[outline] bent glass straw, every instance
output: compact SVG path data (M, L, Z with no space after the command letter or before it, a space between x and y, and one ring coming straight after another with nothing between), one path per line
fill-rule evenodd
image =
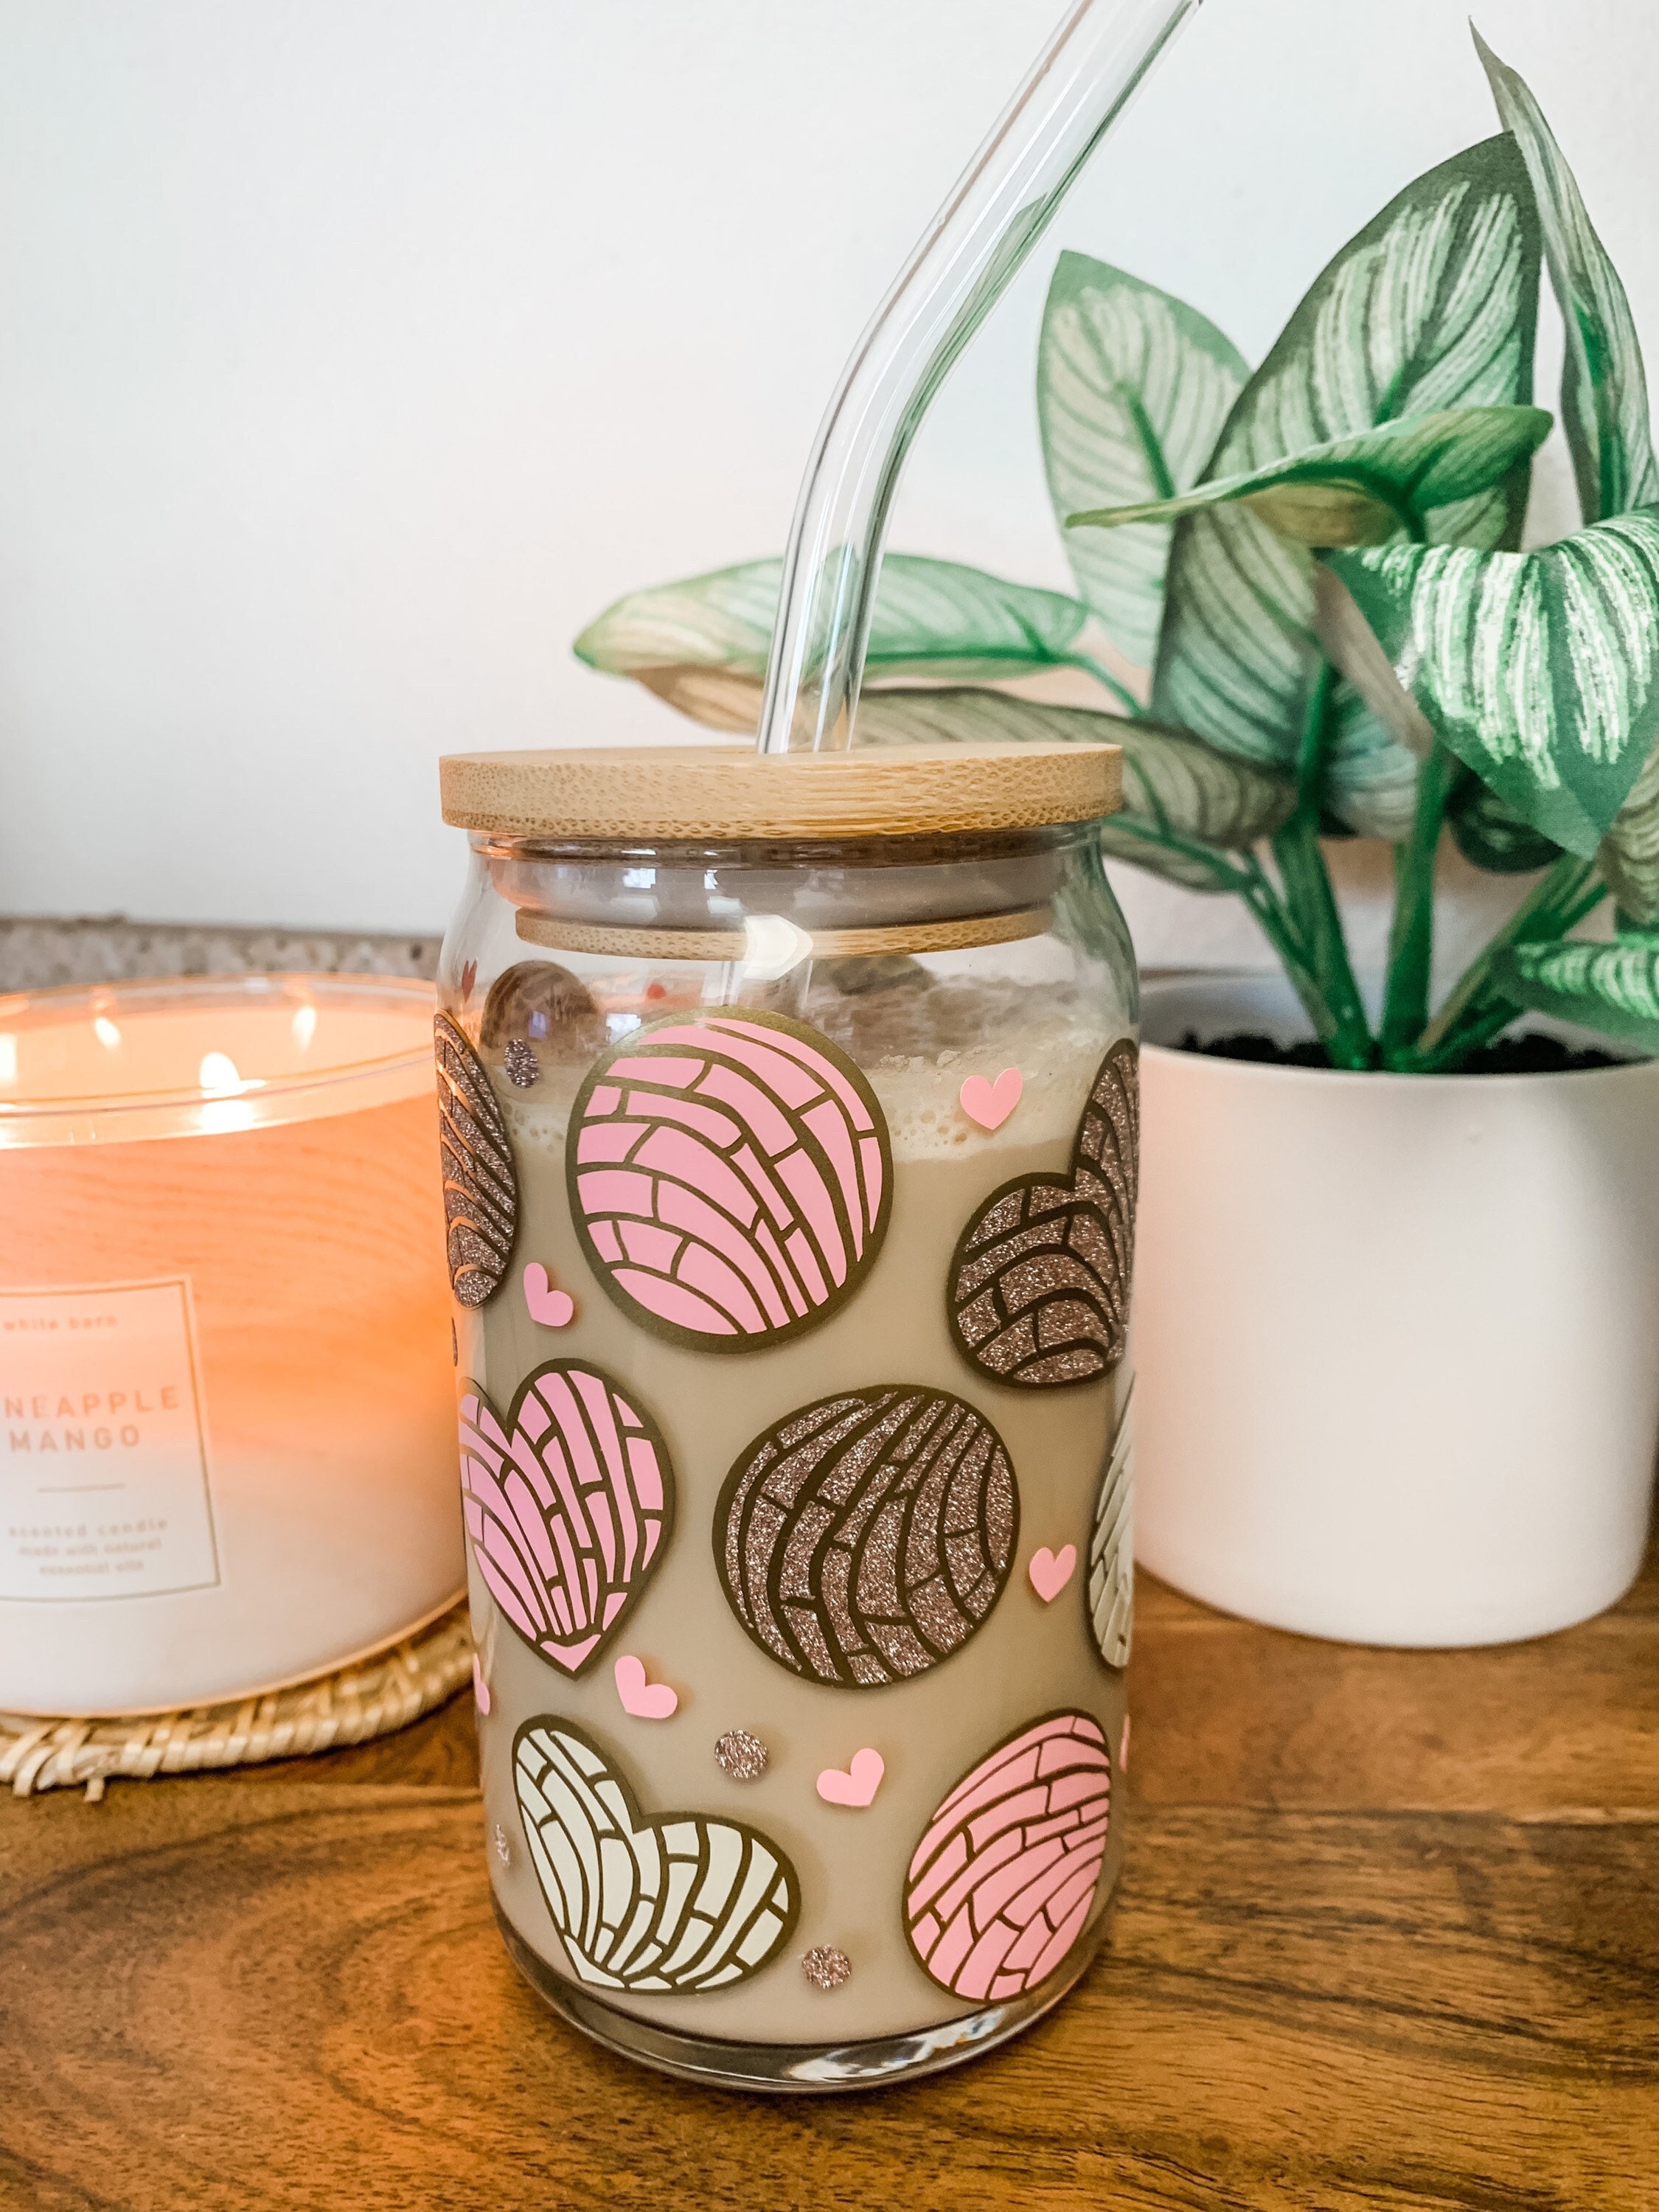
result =
M851 741L885 526L899 473L917 427L946 374L1029 254L1085 163L1200 0L1078 0L969 165L858 343L821 424L797 503L787 546L757 744L762 752L845 748Z

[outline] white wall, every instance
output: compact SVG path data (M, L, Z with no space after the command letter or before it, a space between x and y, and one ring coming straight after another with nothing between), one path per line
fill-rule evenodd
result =
M427 928L448 911L460 842L437 822L434 759L447 748L661 738L687 728L635 690L582 670L568 641L622 590L777 547L808 441L842 358L889 277L1058 14L1056 0L0 0L0 909ZM1186 293L1258 355L1325 257L1413 174L1494 127L1459 0L1209 0L945 392L905 483L893 543L1062 584L1066 571L1044 502L1030 392L1039 307L1055 251L1074 244ZM1545 98L1659 356L1659 228L1651 223L1659 13L1650 0L1474 0L1482 27ZM1137 896L1144 956L1249 946L1221 905Z

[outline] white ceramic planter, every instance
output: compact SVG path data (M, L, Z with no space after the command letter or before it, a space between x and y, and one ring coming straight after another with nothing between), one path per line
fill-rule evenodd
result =
M1597 1613L1621 1595L1638 1571L1647 1528L1659 1418L1659 1062L1553 1076L1419 1078L1340 1073L1241 1063L1171 1049L1186 1032L1265 1031L1285 1042L1308 1033L1291 992L1275 979L1214 979L1148 986L1143 1008L1144 1141L1136 1272L1137 1557L1149 1570L1201 1600L1261 1621L1321 1637L1396 1645L1479 1645L1544 1634Z

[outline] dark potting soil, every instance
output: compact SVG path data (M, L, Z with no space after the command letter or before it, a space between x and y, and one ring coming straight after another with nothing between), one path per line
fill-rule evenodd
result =
M1574 1048L1549 1035L1527 1034L1500 1039L1480 1048L1451 1073L1504 1075L1555 1073L1587 1071L1629 1063L1620 1056L1595 1048ZM1261 1033L1235 1033L1204 1042L1190 1030L1182 1037L1181 1050L1237 1060L1286 1066L1328 1068L1330 1064L1322 1046L1311 1042L1285 1045Z

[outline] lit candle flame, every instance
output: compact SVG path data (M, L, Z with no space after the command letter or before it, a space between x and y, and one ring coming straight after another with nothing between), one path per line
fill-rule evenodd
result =
M228 1054L210 1050L204 1054L199 1064L198 1079L200 1088L210 1094L232 1095L240 1092L242 1081L235 1064Z
M304 1004L296 1010L292 1018L291 1033L295 1048L302 1052L308 1048L315 1034L318 1018L317 1007L312 1004Z
M94 1033L100 1043L109 1049L118 1048L122 1042L122 1034L117 1024L103 1014L94 1017L92 1025Z

